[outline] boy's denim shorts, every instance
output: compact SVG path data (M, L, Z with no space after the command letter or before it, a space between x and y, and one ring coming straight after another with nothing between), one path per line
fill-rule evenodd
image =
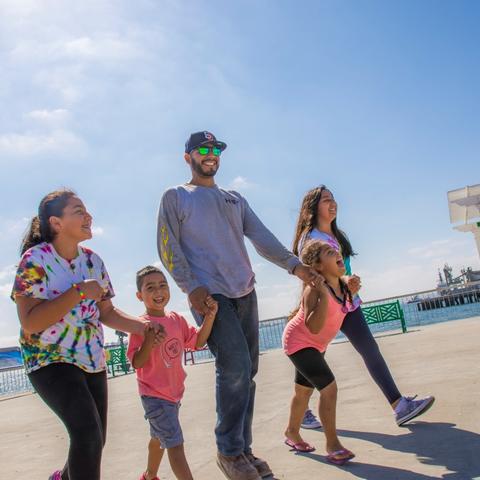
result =
M141 399L145 412L145 417L148 421L150 426L150 436L159 440L161 447L166 449L175 447L184 443L182 431L179 421L179 412L180 402L175 403L161 398L143 395L142 394Z

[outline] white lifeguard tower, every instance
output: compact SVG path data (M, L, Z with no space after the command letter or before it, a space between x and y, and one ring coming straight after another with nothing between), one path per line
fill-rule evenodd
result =
M449 206L450 218L450 222L454 225L454 229L464 232L472 232L475 239L478 252L480 257L480 184L476 184L447 192Z

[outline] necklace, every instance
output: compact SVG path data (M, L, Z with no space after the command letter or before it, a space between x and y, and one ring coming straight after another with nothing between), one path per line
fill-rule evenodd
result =
M334 298L342 305L341 309L343 313L348 313L349 309L346 304L347 300L347 292L342 282L340 280L340 289L342 293L343 297L342 298L338 296L336 292L330 284L326 281L325 280L325 284Z

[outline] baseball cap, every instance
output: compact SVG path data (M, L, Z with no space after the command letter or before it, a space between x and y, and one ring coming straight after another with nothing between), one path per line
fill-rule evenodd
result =
M206 144L213 144L219 148L223 151L227 146L227 144L223 142L217 140L215 136L211 132L205 131L199 131L191 134L185 145L185 152L189 153L196 148Z

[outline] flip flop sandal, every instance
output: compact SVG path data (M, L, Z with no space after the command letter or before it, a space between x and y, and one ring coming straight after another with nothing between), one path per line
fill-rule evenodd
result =
M333 464L341 466L343 465L355 457L354 453L347 449L341 449L331 453L326 456L327 461ZM339 456L340 455L347 455L346 457L340 458L335 458Z
M301 442L296 443L291 440L287 438L283 442L293 450L298 452L307 453L315 451L315 447L314 447L303 441Z
M141 478L140 476L139 480L146 480L146 476L145 473L142 473ZM152 480L161 480L157 477L156 477Z

